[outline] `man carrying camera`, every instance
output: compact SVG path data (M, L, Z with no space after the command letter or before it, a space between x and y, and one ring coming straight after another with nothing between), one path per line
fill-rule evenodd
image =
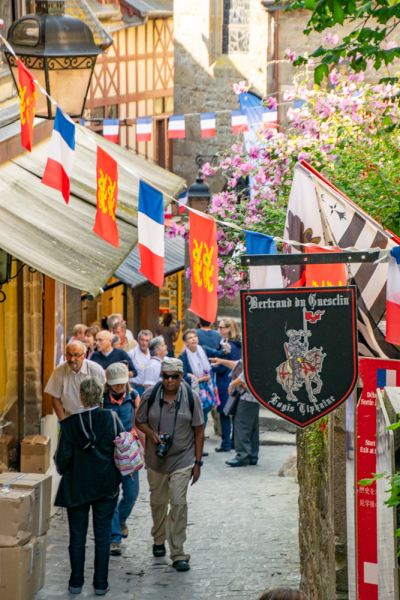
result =
M190 569L189 563L190 557L182 548L186 539L187 515L187 488L192 478L192 485L199 480L204 440L203 413L200 398L183 380L183 365L181 360L167 357L163 360L161 368L162 381L144 391L136 415L135 426L146 435L146 455L147 473L150 490L150 502L153 520L152 536L154 540L153 555L157 557L166 556L165 540L168 540L173 567L178 571L186 571Z

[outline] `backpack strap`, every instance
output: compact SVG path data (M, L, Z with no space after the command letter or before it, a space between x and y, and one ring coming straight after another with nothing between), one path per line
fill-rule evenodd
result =
M158 383L154 385L150 396L148 400L147 409L147 416L155 400L157 394L160 388L161 388L162 382L158 382ZM192 388L182 379L182 383L186 386L186 390L188 394L188 398L190 410L193 417L194 409L194 400Z
M148 400L147 407L147 417L148 415L150 410L152 405L153 405L156 395L161 387L162 383L163 382L158 382L153 386L152 391Z

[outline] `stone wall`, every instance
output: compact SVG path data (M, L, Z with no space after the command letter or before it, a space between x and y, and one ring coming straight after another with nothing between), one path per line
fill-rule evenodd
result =
M345 444L345 409L343 405L327 417L297 434L298 462L298 479L300 488L299 503L299 533L301 576L301 587L311 599L338 600L347 600L348 596L346 541Z
M187 0L174 0L174 33L175 37L174 58L174 113L190 115L186 118L186 139L173 141L174 167L174 172L187 179L188 185L193 183L198 170L195 160L196 154L211 155L230 148L242 136L232 135L230 110L239 109L239 102L233 91L233 84L244 79L250 82L252 89L262 95L267 93L268 81L267 68L268 40L268 17L258 0L251 0L250 52L245 54L222 55L222 0L205 0L201 2L187 2ZM216 116L216 137L201 139L199 112L228 111ZM213 192L220 191L225 179L216 177L208 180Z

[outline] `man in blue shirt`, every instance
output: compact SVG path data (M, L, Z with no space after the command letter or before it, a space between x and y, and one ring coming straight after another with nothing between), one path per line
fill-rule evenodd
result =
M109 365L119 362L123 362L126 364L129 371L129 377L137 377L137 372L129 355L124 350L117 348L113 348L112 345L113 334L109 331L103 330L96 335L96 344L97 350L92 353L91 360L97 363L106 370Z
M200 347L201 346L206 346L215 350L219 349L221 337L218 331L212 330L211 323L200 318L200 328L196 330Z

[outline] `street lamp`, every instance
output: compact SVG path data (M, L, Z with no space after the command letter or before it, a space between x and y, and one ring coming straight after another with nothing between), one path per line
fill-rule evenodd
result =
M75 119L82 116L97 56L104 53L95 43L90 28L81 19L65 15L64 0L37 0L36 5L36 13L23 16L11 24L7 38L15 53L26 66L34 77L65 112ZM36 117L54 119L56 109L44 94L39 93L36 102ZM7 48L2 46L4 52L18 90L17 61Z
M211 195L210 188L204 181L202 177L197 177L195 183L191 185L188 191L188 201L189 207L197 210L202 212L206 212L210 201Z

